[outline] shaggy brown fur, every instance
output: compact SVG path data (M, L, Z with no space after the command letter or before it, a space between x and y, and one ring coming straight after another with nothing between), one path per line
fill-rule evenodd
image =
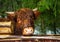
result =
M22 32L24 28L29 27L33 27L34 29L34 22L35 16L32 10L31 10L27 8L23 8L15 12L17 21L16 22L15 34L16 34L20 35L18 34L22 35Z

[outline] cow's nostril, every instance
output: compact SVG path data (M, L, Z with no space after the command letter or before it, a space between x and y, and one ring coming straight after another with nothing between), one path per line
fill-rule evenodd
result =
M26 30L25 30L26 32L28 31Z
M32 31L32 30L31 29L31 31Z

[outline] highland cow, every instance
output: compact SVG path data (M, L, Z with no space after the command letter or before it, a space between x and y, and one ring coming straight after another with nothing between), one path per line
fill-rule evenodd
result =
M11 15L7 17L9 18L14 21L15 21L15 23L14 34L19 35L33 35L34 29L34 21L36 18L40 13L40 12L36 10L32 10L28 8L23 8L19 10L18 9L15 13L14 11L14 15ZM12 18L11 19L11 17L12 17Z

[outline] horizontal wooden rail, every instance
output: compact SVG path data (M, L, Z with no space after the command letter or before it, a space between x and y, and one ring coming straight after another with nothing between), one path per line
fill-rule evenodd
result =
M0 39L0 42L60 42L60 36L22 36L10 35L6 35L8 36L4 35L6 36L3 35ZM0 36L1 36L1 35L0 34Z

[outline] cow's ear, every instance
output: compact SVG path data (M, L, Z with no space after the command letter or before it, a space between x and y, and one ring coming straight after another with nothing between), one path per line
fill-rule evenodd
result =
M40 13L36 7L34 10L33 8L33 11L36 19L38 17Z

